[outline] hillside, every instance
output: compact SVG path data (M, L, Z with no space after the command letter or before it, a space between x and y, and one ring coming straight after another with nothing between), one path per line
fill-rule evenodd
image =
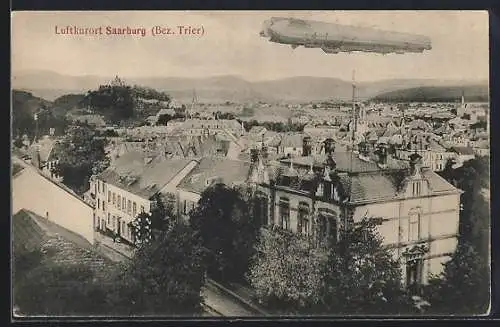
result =
M393 91L380 94L374 97L373 100L377 101L392 102L439 102L456 101L461 98L463 92L465 100L471 102L479 102L488 101L489 97L488 85L469 85L467 86L419 87Z
M125 82L130 85L136 84L166 92L177 100L186 103L191 102L194 89L200 103L219 103L229 101L237 103L242 103L252 101L260 101L275 102L279 101L292 102L303 102L329 100L350 100L352 96L352 89L351 82L335 78L302 76L266 81L259 81L251 82L237 76L223 75L214 77L198 78L160 77L125 78ZM28 90L37 96L52 100L62 95L70 93L84 93L110 81L112 77L88 76L73 76L61 75L53 72L37 71L26 71L28 72L15 73L12 82L14 88ZM483 84L487 86L487 82L448 81L429 79L390 79L378 81L357 83L357 98L362 99L369 99L384 93L412 88L436 86L462 86L476 84Z
M52 102L52 106L54 114L63 116L67 114L68 112L72 110L81 108L83 106L83 102L85 98L85 94L67 94L57 98Z
M53 127L56 128L56 133L63 133L65 122L63 117L58 116L52 111L53 103L37 97L30 93L25 91L13 90L12 93L12 129L14 137L20 136L26 134L31 138L34 134L36 123L34 119L34 114L37 113L38 117L38 127L40 133L48 133L49 129Z

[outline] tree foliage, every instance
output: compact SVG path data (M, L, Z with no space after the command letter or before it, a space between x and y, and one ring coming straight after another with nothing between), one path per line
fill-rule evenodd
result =
M376 219L365 218L359 223L346 230L343 236L337 243L333 244L326 267L322 298L322 304L318 306L316 310L323 313L332 312L343 314L382 314L406 312L411 311L410 300L403 289L401 269L398 261L394 259L392 252L383 246L383 239L376 229Z
M68 123L65 117L54 113L54 105L50 102L34 96L28 92L13 90L12 93L12 126L13 138L16 139L26 134L32 141L38 128L38 136L43 135L48 135L51 128L55 128L55 135L63 135ZM34 115L36 112L38 120L36 122Z
M462 314L466 315L475 314L485 314L488 308L490 292L489 288L490 282L488 262L480 256L471 244L461 243L450 260L444 264L444 271L439 275L434 277L430 280L425 293L431 304L432 313L443 314Z
M197 207L190 214L190 222L194 229L200 233L204 245L209 252L209 258L208 272L211 277L226 280L242 280L248 268L250 259L254 253L254 247L259 227L258 223L251 214L247 201L239 191L228 187L223 184L216 184L203 191Z
M175 196L171 194L164 195L157 192L152 199L152 207L150 213L140 212L136 218L129 224L132 231L132 234L138 246L140 245L146 244L155 239L155 235L162 231L166 231L170 228L178 221L175 212Z
M338 243L331 240L320 242L305 239L298 235L292 235L287 232L273 230L261 236L258 248L259 252L250 270L249 278L261 299L268 301L278 308L293 308L293 313L314 314L378 314L407 313L413 310L411 299L403 289L401 272L399 262L393 258L392 253L382 245L382 239L376 230L376 223L370 219L364 219L362 222L346 230Z
M472 245L484 259L489 256L489 250L490 238L489 234L490 226L490 219L489 202L485 197L483 193L490 190L489 157L478 157L468 161L458 168L453 169L453 163L448 161L441 175L445 179L460 189L464 191L461 197L460 226L460 230L461 240Z
M185 118L185 114L174 113L173 115L167 114L163 114L158 117L157 125L161 125L166 126L169 121L177 119L183 119Z
M61 151L59 161L54 170L56 174L63 177L63 183L74 190L78 193L82 193L88 189L90 175L97 174L105 170L109 164L109 160L106 155L104 147L106 143L106 139L96 137L96 132L87 126L75 126L68 130L67 134L61 143Z
M248 131L253 127L256 126L263 126L268 130L278 132L302 132L304 128L305 124L291 123L290 121L286 123L280 122L259 122L256 120L245 121L244 124L245 130Z
M64 265L53 261L38 249L29 251L19 251L15 253L13 268L13 296L14 304L20 308L20 313L24 315L66 315L106 314L105 297L106 289L99 283L90 267L77 263L70 265Z
M275 228L275 229L262 231L257 247L257 253L248 275L249 281L256 291L258 297L269 304L276 306L280 309L295 310L299 312L304 309L318 303L323 278L322 271L323 267L326 263L327 255L326 249L316 246L311 240L284 230Z
M131 232L132 234L133 240L135 240L135 244L138 246L146 245L151 243L153 239L151 216L149 213L144 212L140 212L136 218L130 223Z
M135 101L133 89L128 85L127 85L117 77L112 83L104 85L100 85L98 90L88 91L83 101L83 104L89 107L93 110L105 116L105 117L113 122L117 122L128 119L134 116L134 109Z
M26 315L59 315L63 316L76 315L136 316L151 315L196 315L200 313L202 300L201 291L205 281L205 251L198 236L190 227L183 224L176 224L173 228L160 234L154 241L139 248L130 262L104 266L105 273L97 275L89 266L81 263L63 264L54 261L39 251L21 251L16 253L14 264L14 304L20 308L20 313Z
M201 291L205 281L205 253L201 241L192 228L184 224L178 223L171 230L162 232L153 242L138 249L131 262L122 269L118 281L109 293L108 302L113 305L110 312L119 315L194 315L200 313L202 300Z

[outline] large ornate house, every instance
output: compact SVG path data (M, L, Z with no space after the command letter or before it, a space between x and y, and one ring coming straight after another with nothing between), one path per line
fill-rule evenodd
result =
M360 221L365 217L381 218L378 230L383 237L385 245L393 250L394 256L401 262L406 285L426 283L429 276L440 272L443 264L455 250L457 243L460 201L460 191L430 169L422 166L422 158L417 154L411 155L408 161L397 160L387 155L387 145L380 143L374 154L369 154L366 144L358 144L359 152L335 152L334 140L325 140L323 155L312 155L310 140L306 138L303 144L303 156L284 159L274 164L268 161L265 148L251 152L252 166L248 180L254 186L264 226L277 226L317 238L329 237L338 240L346 226Z

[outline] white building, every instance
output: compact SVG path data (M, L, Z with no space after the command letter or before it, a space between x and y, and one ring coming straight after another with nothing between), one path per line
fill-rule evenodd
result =
M141 212L150 213L153 204L153 198L154 194L175 195L177 185L197 164L196 160L182 159L166 159L158 157L152 158L141 152L129 152L116 160L113 165L97 176L91 182L91 191L95 199L95 204L94 216L96 229L100 231L110 231L116 235L130 242L134 242L131 229L129 225L137 216Z

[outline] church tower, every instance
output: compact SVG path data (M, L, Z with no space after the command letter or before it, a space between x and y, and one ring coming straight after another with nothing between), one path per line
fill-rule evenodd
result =
M461 101L459 108L457 110L457 115L458 117L462 117L466 112L466 110L467 104L465 102L464 93L462 90Z

